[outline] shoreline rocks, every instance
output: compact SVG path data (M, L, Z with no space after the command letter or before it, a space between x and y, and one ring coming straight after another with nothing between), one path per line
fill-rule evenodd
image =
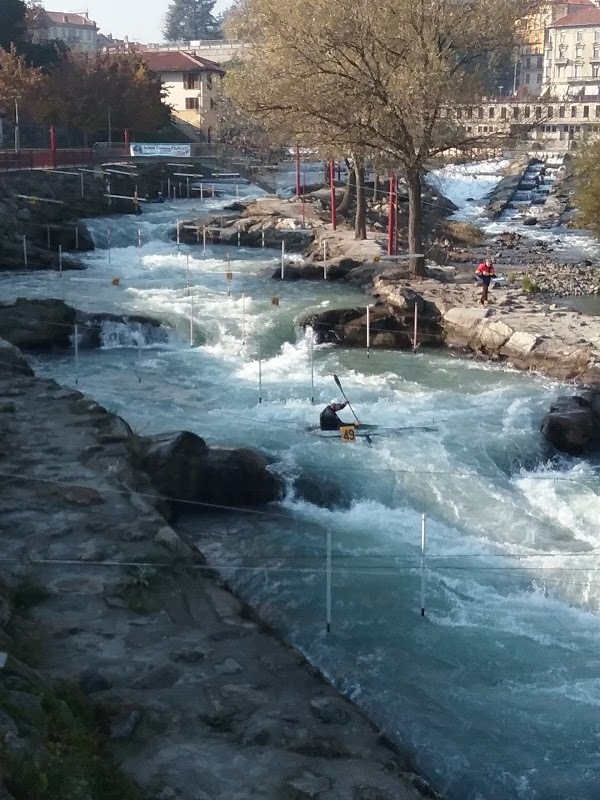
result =
M600 391L593 391L584 396L560 396L552 404L542 423L541 430L545 437L557 450L573 455L581 455L590 449L597 449L600 444Z

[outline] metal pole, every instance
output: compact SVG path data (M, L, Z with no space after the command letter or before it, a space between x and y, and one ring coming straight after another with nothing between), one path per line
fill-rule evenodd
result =
M112 134L111 115L111 111L109 107L108 112L107 118L108 126L108 144L109 148L112 147Z
M413 351L416 351L418 346L418 305L415 301L414 312L414 320L413 343Z
M15 98L14 104L15 106L15 118L14 141L14 146L15 152L19 152L20 146L20 132L19 117L18 98Z
M109 265L111 262L111 231L110 226L107 226L107 240L108 260Z
M282 241L281 252L281 278L282 282L284 280L285 264L285 241Z
M332 230L335 231L337 227L336 208L335 176L334 174L335 168L335 164L333 160L330 163L330 190L331 212L331 216Z
M190 293L190 258L189 254L187 254L186 259L186 282L187 294L189 297Z
M236 199L239 199L239 183L238 185L237 180L236 178L235 187Z
M171 179L172 178L168 177L167 184L167 195L170 200L171 198Z
M306 214L306 182L305 175L303 175L302 180L302 228L306 227L305 226Z
M138 245L139 257L140 263L142 260L142 236L141 227L138 227Z
M259 396L258 401L260 405L262 402L262 366L261 347L260 340L258 346L258 368L259 390Z
M179 255L180 249L180 221L181 220L177 219L176 226L176 235L177 251Z
M421 533L421 555L420 559L421 565L421 616L425 617L425 590L426 586L425 563L426 539L426 516L423 512L422 516Z
M62 278L63 263L62 262L62 245L59 245L58 249L59 257L59 273Z
M311 404L314 405L315 404L314 391L314 339L315 337L314 330L311 330L310 343L310 360L311 382Z
M27 245L27 240L25 234L23 237L23 256L24 266L26 267L28 266Z
M368 304L366 308L366 338L367 358L371 357L370 356L370 310L371 306Z
M51 232L50 225L46 225L47 233L47 249L50 250L51 246Z
M300 188L300 150L299 145L296 145L295 156L296 154L296 197L299 198L301 193Z
M264 228L261 232L261 246L264 250L265 246L265 233Z
M204 199L204 190L203 183L201 183L200 186L200 200L203 201Z
M75 248L78 252L79 248L79 229L77 225L75 228Z
M78 338L78 325L79 324L75 323L74 328L73 341L74 347L74 351L75 369L77 373L78 371L79 347Z
M394 180L395 176L392 174L389 181L389 204L388 227L388 256L393 255L394 231Z
M190 181L189 177L186 178L187 190L187 198L189 201L190 197Z
M238 226L237 233L237 245L239 249L241 245L241 232L239 227Z
M245 294L242 294L242 345L246 344L245 343Z
M193 294L189 296L191 301L190 310L190 347L193 347L194 343L194 320L193 316L194 312L194 298Z
M324 280L327 280L327 245L326 241L323 241L323 276Z
M332 558L332 538L331 529L327 528L327 544L326 567L326 575L327 579L326 586L326 629L328 633L331 631L331 580Z
M203 228L203 254L205 257L206 253L206 225L204 225Z
M85 194L84 173L80 171L80 182L81 194L81 198L84 199Z

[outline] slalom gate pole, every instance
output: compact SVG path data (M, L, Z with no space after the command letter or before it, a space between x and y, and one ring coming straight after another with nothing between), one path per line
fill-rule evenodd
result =
M47 249L50 250L51 246L51 232L50 225L46 225L47 239Z
M245 343L245 294L242 294L242 347Z
M304 230L306 219L306 180L303 174L302 185L302 227Z
M62 245L59 245L58 249L59 259L59 274L62 278L63 265L62 250Z
M108 260L109 265L111 262L111 231L110 226L107 226L107 240Z
M186 256L186 285L188 297L190 294L190 257L189 252Z
M206 225L204 225L203 228L203 255L206 256Z
M79 249L79 228L77 225L75 228L75 247L78 252Z
M323 279L327 281L327 242L323 240Z
M421 523L421 555L420 559L421 565L421 616L425 617L425 601L426 581L425 564L426 542L426 516L423 512Z
M171 198L171 179L172 178L168 177L167 184L167 195L170 200Z
M416 352L418 345L418 305L415 301L414 310L414 320L413 343L413 351Z
M296 197L299 198L301 193L300 188L300 150L299 145L296 145L295 153L296 187Z
M329 634L331 630L331 604L332 582L331 578L332 564L332 536L331 529L327 528L327 533L326 570L326 630Z
M264 228L261 232L261 246L263 250L265 247L265 233Z
M395 176L391 173L389 183L389 204L388 227L388 242L387 255L389 256L393 255L394 229L394 182Z
M281 278L282 282L284 280L285 266L285 241L282 241L281 250Z
M240 248L241 244L241 232L239 227L238 226L237 233L237 245L238 249Z
M190 332L190 347L193 348L194 340L194 316L193 318L194 310L194 297L192 293L190 296L190 321L189 319L190 324L189 328Z
M315 337L314 330L311 330L310 345L310 361L311 383L311 404L314 405L315 404L314 389L314 341Z
M262 402L262 366L261 345L260 341L259 339L258 348L258 370L259 390L259 394L258 401L260 405Z
M187 198L189 201L190 197L190 181L189 177L186 178L187 190Z
M78 329L78 325L76 322L74 325L73 341L74 349L74 359L75 361L76 379L75 381L77 385L78 378L77 375L78 374L79 354Z
M332 159L330 162L330 191L331 213L331 218L332 230L336 231L337 227L336 206L335 177L335 163Z
M204 187L202 181L200 184L200 200L203 201L204 199Z
M139 257L140 263L142 260L142 234L141 227L138 227L138 245Z
M23 246L23 260L25 269L28 265L27 241L25 234L22 238Z
M81 199L84 199L85 194L84 173L80 171L80 183L81 195Z
M370 311L371 305L367 304L366 311L366 340L367 358L370 358Z

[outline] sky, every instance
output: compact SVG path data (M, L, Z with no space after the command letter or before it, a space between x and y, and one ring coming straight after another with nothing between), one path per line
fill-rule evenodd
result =
M43 4L47 11L80 12L87 11L90 18L96 22L102 33L121 38L128 36L130 40L144 42L163 42L162 30L164 17L170 0L82 0L81 4L77 5L77 0L43 0ZM216 0L215 13L221 12L230 4L232 0Z

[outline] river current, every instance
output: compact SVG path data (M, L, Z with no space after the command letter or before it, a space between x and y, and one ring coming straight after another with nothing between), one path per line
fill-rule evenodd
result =
M237 589L413 756L416 766L449 800L597 800L600 735L600 476L587 460L551 457L538 428L550 401L565 388L550 380L435 352L366 352L315 345L295 324L305 310L344 307L366 302L359 290L325 282L282 283L270 278L279 265L278 252L220 247L177 246L169 239L176 219L215 211L219 202L195 200L149 206L142 216L89 221L98 249L84 257L88 270L79 273L2 275L3 298L59 296L80 309L150 314L173 326L167 343L149 344L138 331L106 324L103 349L36 359L37 372L81 389L146 433L187 428L216 444L261 448L291 488L300 473L338 504L331 508L316 506L290 488L287 499L261 513L206 514L183 523ZM338 395L331 375L338 374L360 419L389 428L431 426L435 431L398 431L353 444L321 439L304 429L317 421L320 408ZM461 204L463 217L498 180L497 165L482 165L462 172L448 168L440 177L444 190ZM326 631L326 531L332 536L331 632ZM427 518L425 617L421 616L421 514ZM107 250L106 225L111 225L111 251ZM229 295L224 272L233 271ZM188 263L192 300L185 287Z

